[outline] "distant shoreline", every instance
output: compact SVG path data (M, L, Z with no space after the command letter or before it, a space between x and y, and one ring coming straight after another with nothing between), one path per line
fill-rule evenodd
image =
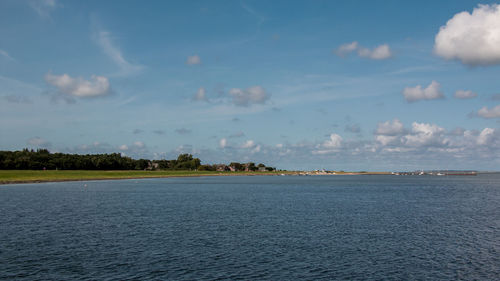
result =
M135 179L170 178L195 177L216 176L270 176L293 175L300 176L323 175L388 175L391 173L383 172L345 172L334 174L325 174L314 172L284 171L260 172L219 172L197 171L160 171L114 170L110 171L90 170L0 170L0 185L58 182L83 181L118 180Z
M217 176L243 176L272 175L276 176L282 174L293 174L296 172L217 172L195 171L138 171L134 170L102 171L76 170L52 170L48 171L36 170L0 170L0 185L15 184L41 183L56 182L83 181L117 180L136 179L171 178L194 177Z
M319 171L278 171L256 172L204 171L172 171L168 170L154 171L132 170L45 170L0 170L0 185L21 184L39 183L81 181L121 180L132 179L174 178L193 177L230 176L280 176L284 175L295 176L314 176L323 175L327 176L364 175L392 175L399 176L399 174L388 172L341 172L327 173ZM486 174L489 172L477 172L477 174ZM454 176L454 174L450 174L446 176Z

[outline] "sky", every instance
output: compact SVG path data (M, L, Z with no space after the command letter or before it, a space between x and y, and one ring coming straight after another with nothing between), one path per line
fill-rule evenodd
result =
M11 150L47 148L52 152L77 153L118 153L135 158L158 159L175 159L179 153L190 153L207 163L253 162L284 169L314 170L389 171L440 169L500 170L500 6L489 1L135 1L4 0L0 2L0 150Z

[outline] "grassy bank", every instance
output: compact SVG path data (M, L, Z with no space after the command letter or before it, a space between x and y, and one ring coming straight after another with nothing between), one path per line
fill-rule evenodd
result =
M280 174L283 172L222 172L200 171L153 171L131 170L114 170L110 171L88 170L49 170L45 171L41 170L0 170L0 184L23 183L48 182L65 181L97 180L110 179L123 179L146 178L180 177L213 176L248 175L273 175Z

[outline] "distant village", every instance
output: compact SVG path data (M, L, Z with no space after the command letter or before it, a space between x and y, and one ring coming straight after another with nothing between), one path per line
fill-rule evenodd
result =
M421 175L438 176L476 176L478 172L477 171L465 170L438 170L426 171L420 170L422 171L402 172L393 172L390 174L397 175L418 175L423 176Z
M261 163L260 164L256 164L252 162L244 163L233 162L229 164L203 164L195 165L195 169L199 171L212 171L225 172L227 171L236 172L240 171L245 172L257 172L276 171L276 167L269 167ZM172 162L176 160L154 160L149 162L150 164L148 167L149 170L166 169L171 169L175 164Z

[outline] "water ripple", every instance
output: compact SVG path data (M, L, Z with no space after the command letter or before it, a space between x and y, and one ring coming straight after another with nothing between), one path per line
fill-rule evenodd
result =
M396 177L392 176L342 177L241 177L137 180L129 181L106 181L79 183L56 183L0 186L0 280L282 280L298 279L319 280L493 280L500 276L500 176L481 175L476 177Z

